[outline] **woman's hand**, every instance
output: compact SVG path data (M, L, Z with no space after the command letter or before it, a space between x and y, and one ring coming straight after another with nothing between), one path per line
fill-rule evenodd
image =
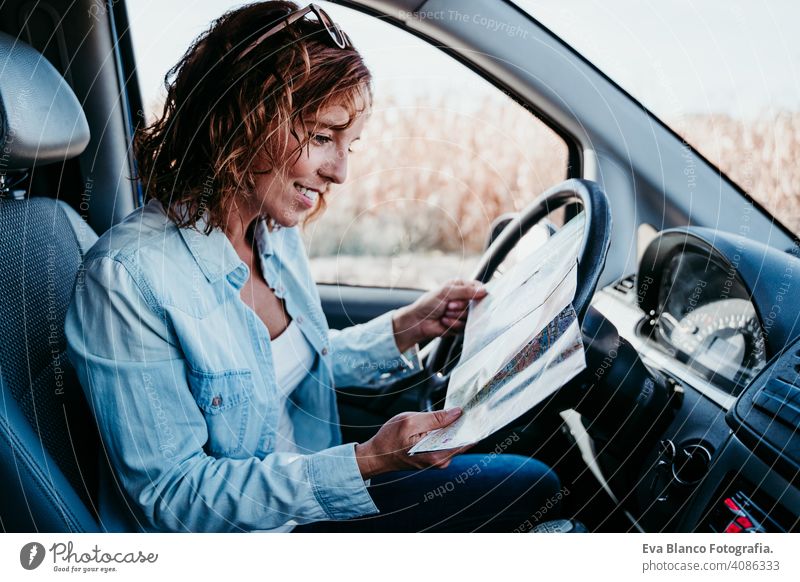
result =
M397 310L393 319L395 339L400 352L404 352L420 341L442 336L462 333L466 323L468 307L471 300L479 300L486 296L487 291L479 281L465 281L454 279L446 283L437 290L427 292L410 305Z
M429 467L446 468L449 464L452 457L468 449L472 445L451 450L426 453L411 456L407 454L408 450L418 442L430 431L447 426L456 420L461 414L461 408L451 408L453 409L430 412L407 412L399 414L387 421L371 439L364 443L356 445L355 452L359 468L363 478L367 479L386 472Z

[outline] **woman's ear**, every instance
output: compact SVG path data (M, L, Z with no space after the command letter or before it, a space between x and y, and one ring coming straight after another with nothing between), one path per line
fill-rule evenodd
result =
M253 164L252 173L260 175L272 173L273 169L274 169L270 163L266 155L259 155L253 160Z

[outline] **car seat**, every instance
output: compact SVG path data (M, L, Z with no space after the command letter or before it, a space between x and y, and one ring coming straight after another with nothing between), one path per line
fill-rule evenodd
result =
M41 54L15 37L0 32L0 266L0 295L4 303L0 316L0 397L0 478L4 484L0 500L0 530L16 532L98 532L95 503L99 442L95 423L65 351L64 318L84 254L98 238L71 206L59 200L69 193L55 190L50 197L30 197L20 187L27 175L43 165L65 161L82 153L89 141L89 127L80 103L63 77Z

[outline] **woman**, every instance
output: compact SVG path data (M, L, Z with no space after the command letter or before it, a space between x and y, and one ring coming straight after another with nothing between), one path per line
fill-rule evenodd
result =
M407 413L391 419L367 442L342 444L333 386L378 386L419 370L414 348L419 341L463 330L468 303L486 295L478 283L454 281L403 308L337 333L328 329L297 227L320 213L332 185L345 182L350 145L359 138L371 105L370 73L344 33L315 5L302 10L290 2L265 2L223 14L168 74L166 103L161 118L137 134L135 158L149 202L103 235L87 255L65 323L69 353L96 417L110 468L102 471L99 507L103 528L127 531L287 531L302 523L307 530L513 529L530 517L559 488L553 473L536 461L508 455L495 460L466 454L451 462L454 451L408 456L406 451L428 431L451 423L461 412ZM450 499L426 499L426 494L443 486ZM458 491L450 481L463 473L471 478Z

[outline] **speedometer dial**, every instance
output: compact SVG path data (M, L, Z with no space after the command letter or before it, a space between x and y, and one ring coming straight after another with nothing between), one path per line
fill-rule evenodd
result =
M766 362L764 339L755 311L751 303L744 299L732 298L710 302L689 312L677 322L672 318L673 326L669 333L669 343L688 357L689 363L719 375L737 384L748 381Z

